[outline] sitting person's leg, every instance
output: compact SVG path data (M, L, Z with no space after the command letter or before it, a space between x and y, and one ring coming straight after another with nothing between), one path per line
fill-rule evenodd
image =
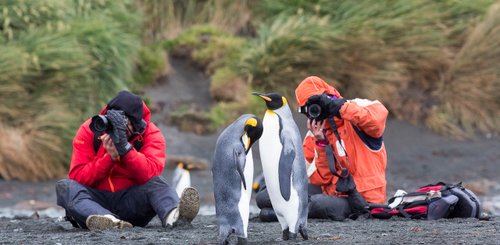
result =
M308 184L308 197L310 197L317 194L322 194L322 190L321 186L310 184Z
M261 209L259 216L260 220L264 222L271 222L278 221L277 217L273 209L269 195L267 191L267 188L265 186L257 192L256 197L256 202L257 206Z
M191 187L185 189L180 199L177 195L176 191L161 177L154 177L146 183L142 185L135 186L125 189L116 202L117 206L116 214L122 219L130 222L136 226L146 226L156 214L159 217L163 226L172 226L179 221L190 223L198 213L199 207L199 196L197 191Z
M319 194L311 196L309 204L309 211L308 218L326 219L330 219L338 221L341 221L345 219L350 215L351 211L349 204L347 199L343 197L331 196L323 194Z
M118 228L133 227L128 222L124 222L118 219L108 208L108 201L111 197L110 193L93 189L94 188L87 187L73 180L67 179L57 181L56 185L57 203L66 210L67 219L76 227L94 229L104 229L116 227Z

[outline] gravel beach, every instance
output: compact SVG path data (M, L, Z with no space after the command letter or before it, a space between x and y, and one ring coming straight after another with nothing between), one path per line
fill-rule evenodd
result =
M295 243L306 244L358 243L363 244L500 244L500 185L498 181L500 174L500 137L496 135L480 135L475 140L460 141L447 138L422 127L393 119L389 119L387 125L384 140L388 154L387 181L387 196L392 196L397 189L413 190L421 186L442 181L451 183L462 182L476 193L482 202L485 211L494 217L489 221L480 221L476 219L447 219L435 221L410 220L399 218L387 220L379 220L362 217L354 221L337 222L321 220L309 220L308 227L310 238L307 242L299 238ZM167 124L166 118L173 107L187 103L198 103L198 108L205 109L210 103L209 93L202 93L195 96L189 92L193 86L202 91L208 91L209 83L199 71L194 70L185 62L175 60L171 62L175 73L169 80L161 81L146 91L147 96L155 103L161 102L166 106L153 114L153 120L163 132L167 142L167 157L173 155L187 155L206 160L209 164L208 169L191 172L192 185L199 190L202 204L201 215L195 218L191 227L184 227L167 230L161 228L159 220L155 218L146 228L135 227L130 229L95 232L72 228L70 223L62 220L63 211L56 205L54 184L56 180L36 183L0 180L0 244L115 244L119 243L132 244L204 244L217 243L218 228L215 216L212 179L210 171L210 163L218 133L203 136L180 131L175 127ZM261 223L254 217L257 211L255 206L248 230L250 244L283 243L279 223ZM256 176L261 170L258 151L254 151ZM296 121L300 128L305 128L305 122L303 117L296 115ZM169 180L172 169L165 169L163 175ZM31 216L36 211L38 215Z
M296 241L282 241L280 225L276 222L268 223L259 222L255 218L250 221L248 231L250 244L498 244L500 240L500 220L497 218L491 221L480 221L476 219L457 219L432 221L410 220L399 218L393 218L389 220L383 220L367 219L362 217L357 220L348 220L341 222L334 222L310 219L308 224L309 240L305 241L298 237ZM144 244L213 244L218 243L217 236L218 231L215 216L199 216L193 222L192 227L179 227L171 229L162 228L157 218L145 228L134 227L129 229L101 231L89 231L72 228L68 222L63 222L54 218L26 219L0 219L0 243L5 244ZM233 235L231 242L236 242Z

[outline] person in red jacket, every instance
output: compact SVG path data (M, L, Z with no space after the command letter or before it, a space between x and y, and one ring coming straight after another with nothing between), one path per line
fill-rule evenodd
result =
M384 132L388 111L378 100L357 99L347 100L341 96L339 92L320 78L315 76L310 76L303 80L298 86L295 91L297 102L300 109L308 118L307 126L309 130L303 143L304 154L306 159L307 171L310 183L321 187L323 193L311 196L309 205L310 217L317 218L328 218L336 220L342 220L354 213L362 213L367 203L384 203L386 198L386 173L387 156L382 136ZM313 105L318 105L321 109L321 114L314 110Z
M199 209L199 194L193 187L186 188L179 199L175 190L160 176L163 170L166 157L166 144L162 133L150 120L150 111L140 97L127 91L121 91L117 96L113 98L101 112L112 126L110 130L103 134L93 132L90 126L93 119L89 119L80 126L73 141L73 151L71 165L69 171L69 178L58 181L56 185L57 203L66 210L66 219L76 227L85 228L96 230L114 228L123 228L147 225L154 216L158 215L164 227L172 226L191 222L197 214Z

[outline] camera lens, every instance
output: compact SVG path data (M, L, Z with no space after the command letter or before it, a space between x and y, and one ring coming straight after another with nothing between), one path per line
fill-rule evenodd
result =
M93 117L92 118L90 126L91 131L95 133L100 133L105 132L108 127L108 121L106 117L102 115L97 115Z
M321 115L322 111L322 108L317 104L313 104L309 106L308 111L309 117L313 119L317 118Z

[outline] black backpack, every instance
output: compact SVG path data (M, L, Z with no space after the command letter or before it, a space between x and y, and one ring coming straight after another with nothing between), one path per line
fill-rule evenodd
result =
M390 199L387 205L371 204L369 206L371 216L375 218L386 219L397 216L415 219L421 219L434 220L442 218L479 218L481 211L481 205L476 195L470 190L463 187L461 183L451 185L441 182L440 183L424 186L413 192L407 193L400 195L396 195Z

